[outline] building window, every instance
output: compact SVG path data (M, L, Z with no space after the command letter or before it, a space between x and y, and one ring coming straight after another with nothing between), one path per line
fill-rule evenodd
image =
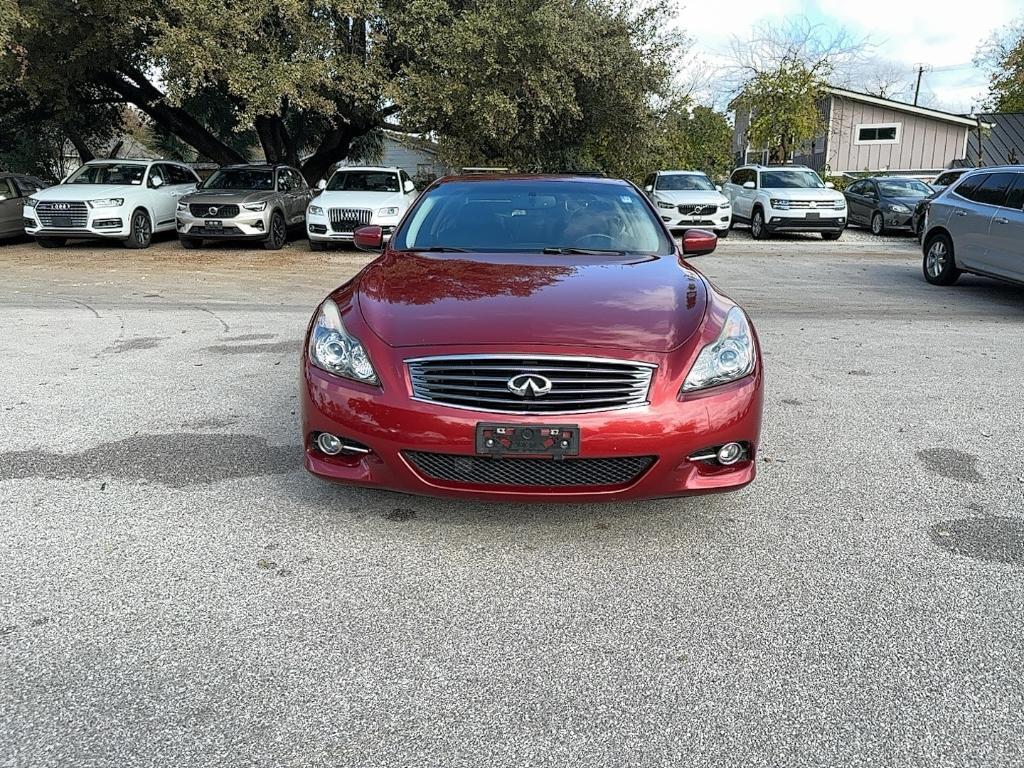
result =
M859 124L855 126L855 144L892 144L899 143L901 130L901 123L886 123L884 124Z

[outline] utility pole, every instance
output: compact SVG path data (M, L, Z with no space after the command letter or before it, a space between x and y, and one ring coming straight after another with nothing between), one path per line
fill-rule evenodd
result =
M922 79L925 68L926 67L922 64L918 66L918 71L914 96L913 105L917 107L918 103Z

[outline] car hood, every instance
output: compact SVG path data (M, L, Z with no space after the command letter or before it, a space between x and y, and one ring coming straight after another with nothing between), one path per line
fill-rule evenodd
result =
M530 254L427 254L390 252L369 266L361 275L356 286L356 300L366 322L381 339L393 347L429 345L554 345L608 347L637 351L667 352L685 342L700 326L708 297L704 281L672 256L609 258L553 256Z
M764 187L764 191L769 194L771 198L791 200L809 200L814 201L845 200L844 195L840 192L836 190L827 188L772 188Z
M729 201L724 195L713 190L656 190L654 194L655 198L674 204L708 204L721 205Z
M355 208L406 207L406 198L401 192L330 191L324 191L315 198L315 204L322 207L348 207Z
M141 185L104 185L82 184L61 184L41 190L30 196L34 199L44 201L84 201L116 197L123 197L129 193L136 192L141 189Z
M190 203L208 203L212 205L235 204L241 204L266 201L273 197L276 193L271 190L254 190L250 191L244 190L201 190L182 197L180 201Z
M913 210L923 201L930 198L912 197L883 197L882 200L887 203L893 203L900 204L912 210Z

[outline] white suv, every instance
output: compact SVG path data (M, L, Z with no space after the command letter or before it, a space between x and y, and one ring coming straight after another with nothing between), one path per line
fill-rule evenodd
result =
M122 240L128 248L147 248L155 232L175 230L175 215L178 199L196 189L199 179L195 172L183 164L160 160L114 160L91 160L58 185L38 191L26 199L23 214L26 234L33 236L42 247L60 247L69 239L106 238Z
M793 165L777 166L748 165L735 170L723 190L733 206L733 222L749 224L754 239L765 239L777 232L819 232L825 240L838 240L847 224L846 199L828 183L824 183L816 172L806 167Z
M382 227L384 239L388 239L417 195L416 187L405 171L395 167L341 167L331 176L329 181L320 183L321 194L312 200L306 211L306 229L311 250L322 250L331 243L352 242L355 228L366 225L378 225Z
M659 214L670 230L676 231L696 227L713 230L720 238L727 237L731 223L731 204L706 174L696 171L662 170L649 175L644 181L643 190L656 206Z

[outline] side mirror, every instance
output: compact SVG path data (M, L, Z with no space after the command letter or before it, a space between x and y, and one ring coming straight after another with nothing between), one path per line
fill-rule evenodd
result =
M653 185L645 185L644 188L645 192L649 193L653 192Z
M747 181L742 185L744 189L754 189L757 187L756 186L755 182L751 181Z
M361 250L373 252L381 252L383 249L383 232L381 226L372 225L356 228L353 234L353 239L355 246Z
M835 189L835 184L831 182L827 181L825 183L825 187L831 189Z
M685 231L682 241L682 249L684 256L690 256L694 257L708 254L716 251L718 238L714 233L706 230L694 229Z
M406 180L403 185L403 189L406 194L414 192L416 188L414 183L410 180Z
M322 179L317 182L316 187L318 190L322 191L326 189L327 183L325 179Z
M720 192L720 194L723 190L723 189L722 185L718 184L716 184L715 187L716 191Z
M156 189L163 186L164 182L161 177L157 176L158 177L151 177L149 181L150 187Z

